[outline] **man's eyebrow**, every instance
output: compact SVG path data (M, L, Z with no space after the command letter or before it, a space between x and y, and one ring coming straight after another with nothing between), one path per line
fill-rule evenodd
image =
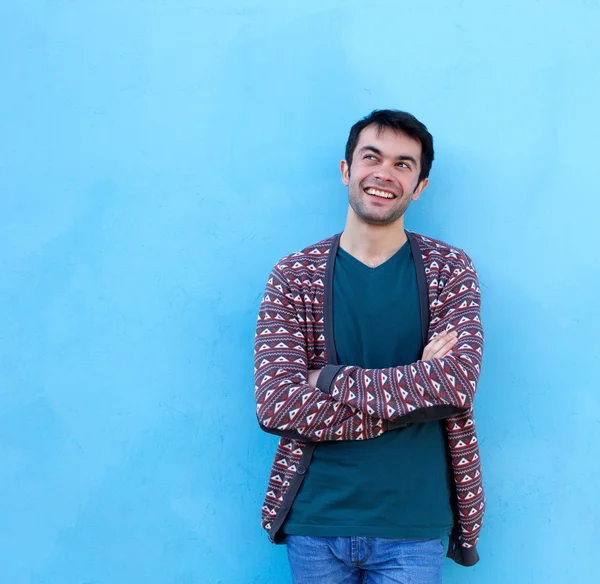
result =
M370 145L367 145L360 148L359 152L367 151L371 151L379 155L383 154L382 153L379 149L374 146Z
M376 154L381 156L382 152L376 147L371 145L366 145L360 148L359 152L370 151L374 152ZM416 167L417 162L412 156L408 155L400 155L395 159L398 161L407 161L412 162Z
M417 163L417 162L412 156L408 155L401 155L397 157L398 162L399 161L407 161L412 162L416 167Z

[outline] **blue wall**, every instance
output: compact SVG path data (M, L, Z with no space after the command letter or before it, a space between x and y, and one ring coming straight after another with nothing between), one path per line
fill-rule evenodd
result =
M0 578L1 584L284 584L289 582L284 548L271 546L259 526L260 508L276 440L260 432L255 421L251 354L256 311L268 271L280 256L342 229L347 200L337 170L350 124L375 107L400 107L426 121L437 141L437 156L428 191L409 211L408 227L467 248L481 273L487 339L485 365L476 407L489 504L477 567L467 570L447 563L446 583L589 583L597 578L600 406L598 394L600 261L598 251L600 120L598 2L513 0L499 2L426 0L422 2L313 0L292 3L263 0L119 0L74 1L5 0L0 6Z

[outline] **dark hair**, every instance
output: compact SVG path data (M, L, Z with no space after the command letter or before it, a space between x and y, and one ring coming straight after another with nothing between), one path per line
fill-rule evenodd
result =
M376 125L379 131L388 128L398 132L402 132L419 141L422 147L419 182L428 177L434 157L433 138L426 126L409 113L397 110L375 110L352 126L346 146L345 158L349 168L351 165L354 151L357 145L361 131L371 125Z

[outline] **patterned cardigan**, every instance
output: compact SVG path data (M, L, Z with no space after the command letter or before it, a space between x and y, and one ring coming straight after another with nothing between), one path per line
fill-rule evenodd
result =
M255 341L255 392L258 422L263 430L281 436L270 476L266 497L262 510L262 523L273 543L285 542L282 527L305 475L317 443L334 440L363 440L375 438L387 431L412 423L445 418L454 522L447 556L462 565L473 566L479 558L476 548L485 508L478 445L473 416L473 401L482 363L483 333L480 318L480 292L476 270L467 254L442 242L406 231L415 263L419 288L424 345L444 330L457 330L459 340L450 356L386 369L365 369L337 364L333 333L332 300L333 269L340 235L332 237L282 259L271 272L259 311ZM306 382L309 369L322 369L315 389Z

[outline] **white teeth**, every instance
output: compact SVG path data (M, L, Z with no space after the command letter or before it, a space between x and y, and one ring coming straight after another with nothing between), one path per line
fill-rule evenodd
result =
M392 194L372 188L370 188L365 190L368 194L388 199L390 199L394 198Z

